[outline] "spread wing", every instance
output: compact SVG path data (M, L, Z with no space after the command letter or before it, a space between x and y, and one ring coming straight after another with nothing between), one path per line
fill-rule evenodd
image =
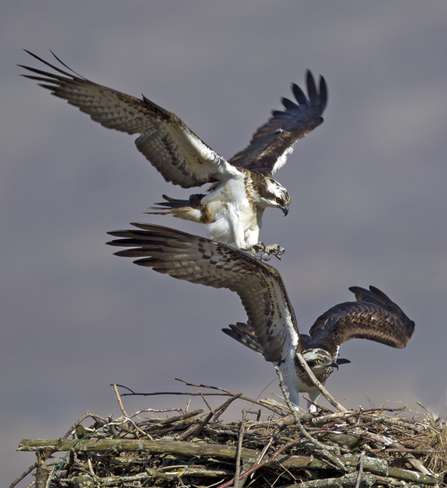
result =
M286 98L281 99L286 111L272 111L273 117L269 119L267 123L260 127L253 136L248 146L228 161L235 166L242 166L248 169L273 174L285 164L287 156L292 150L295 143L323 122L322 114L327 103L327 86L324 78L320 76L318 91L312 73L308 70L306 74L306 79L308 94L308 98L297 84L292 83L292 90L298 104Z
M222 174L236 174L236 168L230 165L197 136L175 115L152 102L143 96L141 100L90 81L82 77L67 72L49 63L31 52L25 51L60 74L52 73L26 66L19 66L35 74L22 76L41 82L40 86L50 90L52 94L65 100L89 115L95 121L106 127L130 134L141 134L134 142L138 149L164 177L167 181L185 188L200 186L220 178ZM71 70L55 56L62 65Z
M338 304L330 309L318 318L311 328L306 341L311 347L322 347L334 353L338 346L350 339L356 338L366 339L388 345L395 348L402 348L407 345L414 331L415 325L395 303L379 289L370 285L369 290L358 287L349 288L355 295L357 301Z
M148 224L131 224L139 229L132 230L114 231L108 234L121 238L107 243L111 245L132 248L115 252L119 256L136 258L135 264L152 268L157 272L167 274L175 278L217 288L226 288L238 294L246 311L258 343L261 347L266 360L275 362L283 360L283 352L296 345L298 341L298 334L295 316L281 277L275 269L244 253L227 245L165 227Z

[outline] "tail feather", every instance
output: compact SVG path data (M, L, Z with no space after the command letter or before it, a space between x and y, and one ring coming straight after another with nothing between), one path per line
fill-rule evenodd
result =
M221 330L226 334L247 347L252 350L262 355L263 355L263 351L260 345L257 340L249 321L248 323L237 322L236 324L229 324L230 329L225 328Z
M200 203L205 194L194 194L190 196L188 200L175 199L163 194L162 196L166 201L154 203L160 207L151 207L151 209L156 211L147 212L145 213L152 215L166 215L170 214L175 217L196 222L205 223L203 219L203 211L206 207Z
M163 194L164 202L158 202L154 204L171 209L186 207L189 207L197 209L201 209L204 207L201 203L202 198L206 195L202 194L194 194L190 196L188 200L175 199ZM158 207L153 207L154 209L158 209Z

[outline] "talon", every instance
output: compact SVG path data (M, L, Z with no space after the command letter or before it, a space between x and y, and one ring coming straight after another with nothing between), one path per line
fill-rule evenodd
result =
M256 258L262 260L263 258L263 256L259 256L258 253L265 252L265 247L263 243L262 242L252 245L251 248L251 255Z
M276 244L265 246L263 242L259 242L251 246L251 252L252 256L257 258L261 260L268 261L270 260L273 254L277 259L281 260L280 256L284 255L285 249Z
M265 249L265 254L274 255L277 259L281 260L280 256L284 255L285 249L281 247L277 244L273 244L275 245L266 246Z
M284 254L285 250L285 249L280 247L275 251L271 253L274 254L277 259L281 260L281 256Z

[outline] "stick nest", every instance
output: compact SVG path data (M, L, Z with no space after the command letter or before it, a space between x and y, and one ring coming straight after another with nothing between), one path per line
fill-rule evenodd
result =
M207 400L208 393L196 393L207 407L189 412L190 402L183 408L158 410L144 409L128 415L120 398L133 392L119 395L117 386L113 384L122 413L120 418L104 417L88 412L72 426L64 437L56 440L24 439L20 444L18 451L36 451L37 462L9 487L11 488L34 469L36 478L33 484L38 488L147 487L243 487L308 488L352 486L442 486L447 466L447 426L445 420L432 414L422 405L423 413L416 414L405 407L399 409L377 408L366 410L334 412L323 408L315 415L304 413L292 416L288 407L273 400L255 400L218 388L220 394L228 397L224 404L212 409ZM242 410L240 420L226 423L219 418L233 401L251 401L250 410Z

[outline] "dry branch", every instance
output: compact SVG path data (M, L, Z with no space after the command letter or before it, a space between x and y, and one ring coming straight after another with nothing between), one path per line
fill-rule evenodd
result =
M217 416L232 402L242 402L243 395L212 387L228 398L226 402L205 413L201 408L188 413L176 409L163 409L156 418L152 409L142 409L130 416L121 401L123 395L116 394L123 416L118 419L88 413L73 425L68 436L54 440L24 439L17 450L34 451L45 464L45 472L39 470L39 484L45 483L47 488L152 487L227 487L234 486L298 488L389 486L395 487L416 484L420 486L441 486L447 467L447 428L443 419L427 418L409 418L410 412L407 408L347 411L321 416L299 414L295 417L276 414L260 421L248 419L249 411L240 421L224 423ZM75 431L81 439L72 438ZM203 391L206 385L196 385ZM285 411L285 406L274 410ZM57 459L58 452L62 453L62 458ZM93 425L80 425L91 421Z
M46 449L50 449L55 452L76 452L105 453L109 456L125 453L136 452L164 455L168 453L173 454L207 458L211 457L236 459L238 452L236 447L217 445L166 440L161 439L155 441L127 439L89 439L77 441L72 441L64 439L51 440L37 439L23 439L19 445L18 451L42 451ZM363 469L372 473L385 476L391 476L401 480L418 482L432 485L437 483L434 476L421 474L398 468L389 467L387 462L364 456L363 463ZM319 460L312 456L303 456L289 455L279 456L278 452L273 457L262 465L266 465L275 462L289 468L324 469L333 470L334 466L325 459ZM337 458L340 466L358 467L360 455L346 455ZM241 459L253 462L260 455L258 451L245 448L241 448L239 452ZM293 443L299 443L298 439Z

